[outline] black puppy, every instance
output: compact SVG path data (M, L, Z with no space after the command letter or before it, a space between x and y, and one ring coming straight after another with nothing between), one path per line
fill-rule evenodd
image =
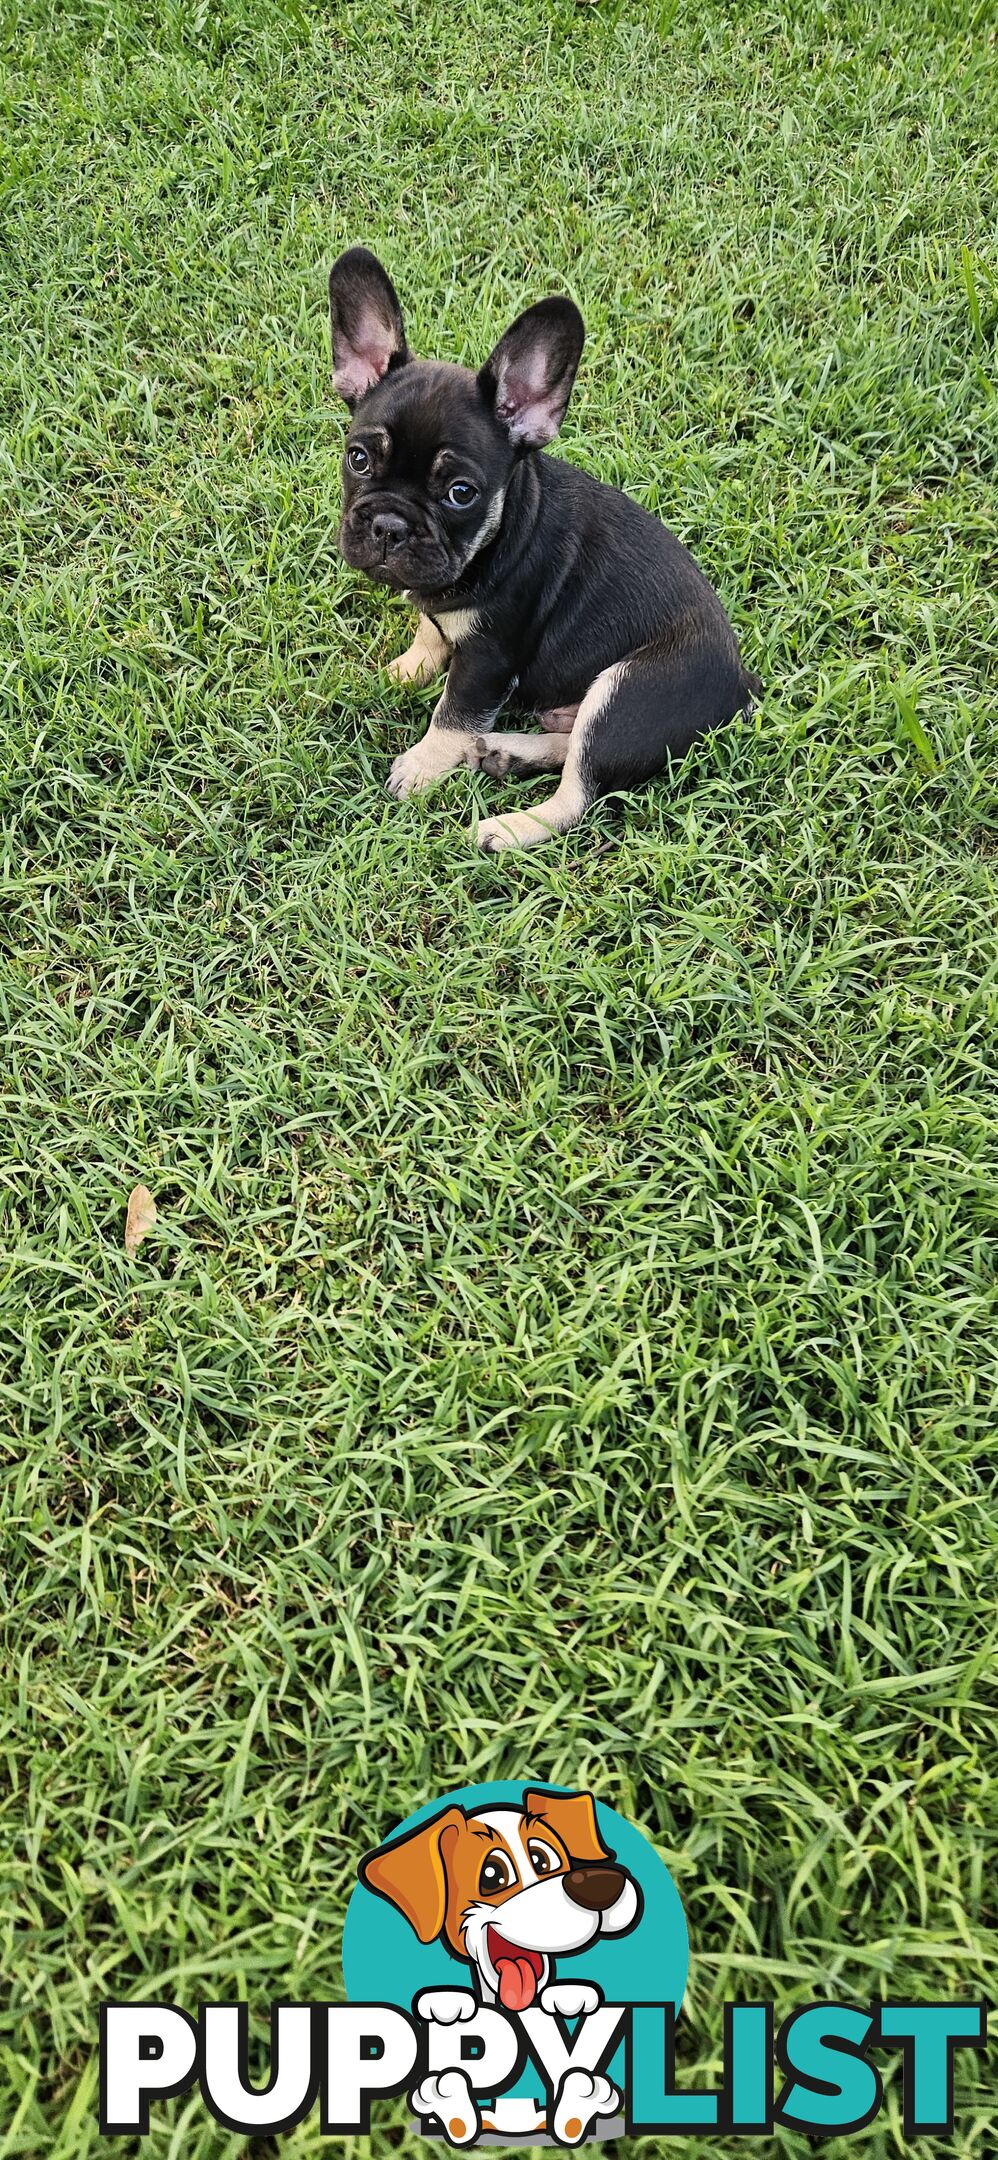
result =
M554 438L566 411L584 340L584 321L569 298L544 299L518 316L479 372L410 355L397 294L383 267L367 249L351 248L329 273L334 385L353 413L345 450L340 548L346 562L416 602L421 614L414 643L390 670L397 679L427 681L446 666L446 683L424 739L394 760L387 787L400 798L463 763L496 776L560 771L558 788L534 809L481 822L477 841L486 851L535 845L574 826L597 797L645 781L701 734L743 710L762 685L743 668L735 635L717 596L677 537L625 495L540 450ZM507 702L540 718L543 733L489 734Z

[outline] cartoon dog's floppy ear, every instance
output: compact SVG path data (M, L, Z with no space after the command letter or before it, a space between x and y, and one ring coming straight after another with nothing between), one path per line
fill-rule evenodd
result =
M524 1807L526 1812L547 1822L558 1837L572 1860L585 1864L607 1859L609 1855L598 1831L593 1798L589 1793L559 1794L529 1790L524 1793Z
M399 300L391 280L377 258L364 247L353 247L341 255L333 265L329 277L329 293L334 387L350 408L392 368L403 364L410 358Z
M566 411L584 343L585 325L577 306L565 296L540 301L522 313L508 329L478 374L478 387L516 448L535 449L548 443L556 436Z
M450 1807L442 1814L365 1856L357 1870L362 1884L401 1910L422 1944L433 1942L443 1930L447 1901L446 1859L456 1831L463 1827L466 1817L458 1807Z

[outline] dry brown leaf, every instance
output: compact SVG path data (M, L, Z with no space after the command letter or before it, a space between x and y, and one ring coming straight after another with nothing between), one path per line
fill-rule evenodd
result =
M149 1189L144 1184L138 1184L132 1189L127 1202L124 1243L126 1253L133 1257L141 1242L155 1226L157 1219L156 1203Z

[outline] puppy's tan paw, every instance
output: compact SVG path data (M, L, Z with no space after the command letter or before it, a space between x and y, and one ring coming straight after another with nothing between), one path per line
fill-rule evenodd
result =
M519 821L515 814L505 819L493 818L480 821L477 830L477 843L480 851L487 853L497 853L529 845L530 841L523 832L516 829Z
M428 785L435 775L431 768L424 768L420 755L419 746L398 755L393 762L386 785L388 794L400 800Z
M421 651L411 648L387 664L387 674L395 683L410 683L421 686L431 681L436 670L432 662Z
M512 849L533 848L547 843L557 837L566 828L557 819L557 813L554 821L537 812L518 812L480 822L477 835L479 849L485 852L495 853Z
M468 738L461 731L440 729L432 725L421 741L395 758L388 777L386 790L398 800L427 787L444 774L454 770L464 764Z

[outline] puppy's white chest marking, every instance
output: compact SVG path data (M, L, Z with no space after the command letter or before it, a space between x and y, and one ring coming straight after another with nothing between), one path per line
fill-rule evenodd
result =
M468 639L479 627L479 616L476 610L469 609L460 609L447 612L437 612L433 619L450 645L455 646Z

